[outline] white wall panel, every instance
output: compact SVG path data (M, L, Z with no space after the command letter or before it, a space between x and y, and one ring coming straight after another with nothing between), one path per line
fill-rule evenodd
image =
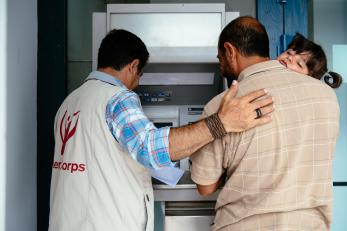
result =
M0 0L0 50L3 52L0 52L0 230L5 230L6 198L6 138L6 28L7 30L6 24L7 20L6 19L6 0Z
M36 210L37 204L36 193L37 183L36 179L37 147L37 53L37 0L7 0L7 29L6 33L7 41L7 53L6 58L7 62L6 99L7 103L6 108L6 124L7 128L6 135L6 226L5 230L18 230L33 231L37 229L37 215Z

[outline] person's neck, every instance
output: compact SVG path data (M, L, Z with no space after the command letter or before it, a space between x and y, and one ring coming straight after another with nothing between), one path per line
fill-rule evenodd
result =
M107 68L99 68L96 70L107 74L110 75L115 78L119 80L125 85L126 85L126 82L124 77L124 73L121 72L123 71L118 71L113 68L109 67L105 67Z
M248 67L262 62L268 61L271 59L268 57L253 56L249 56L247 57L242 57L240 58L239 67L240 72Z

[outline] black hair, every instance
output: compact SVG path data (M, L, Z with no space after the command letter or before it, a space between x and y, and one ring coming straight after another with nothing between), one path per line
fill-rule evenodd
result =
M149 56L148 50L142 40L134 34L128 31L121 29L112 29L106 36L102 41L98 53L98 62L97 67L102 68L111 67L119 71L134 60L139 58L139 62L138 71L140 72L146 64L148 60Z
M325 72L324 79L325 83L329 85L332 88L337 88L342 84L342 80L343 80L341 75L335 72L331 71L330 71L326 73Z
M258 21L254 18L249 16L244 16L236 19L230 22L223 30L220 35L218 45L218 49L224 52L225 50L224 45L225 41L230 43L237 48L240 53L245 56L249 56L256 55L262 57L269 57L269 40L268 35L264 26Z
M330 71L328 73L327 63L327 59L324 51L321 46L307 39L302 35L297 32L292 41L288 46L288 49L292 49L294 51L298 54L306 52L309 54L309 58L306 64L309 71L308 75L320 80L322 77L326 84L333 88L337 88L341 85L342 81L342 77L338 73Z

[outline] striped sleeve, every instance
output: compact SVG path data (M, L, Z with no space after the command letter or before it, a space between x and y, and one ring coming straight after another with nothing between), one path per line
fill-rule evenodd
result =
M156 169L165 166L174 166L170 159L169 150L169 135L170 127L156 128L152 122L146 117L142 109L140 101L138 97L134 92L127 90L123 90L114 95L109 101L106 108L106 122L113 136L132 157L148 169Z

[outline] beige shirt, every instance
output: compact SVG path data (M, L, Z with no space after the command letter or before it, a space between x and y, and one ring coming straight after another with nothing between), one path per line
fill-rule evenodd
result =
M339 108L334 91L325 84L313 78L288 70L276 61L267 61L247 67L239 76L239 96L261 88L266 88L275 100L275 110L272 123L240 133L232 133L205 146L192 156L192 167L191 172L193 181L202 185L207 185L217 182L224 172L228 178L217 200L215 223L212 230L309 230L328 230L331 223L332 195L332 160L339 127ZM209 115L217 111L222 97L218 95L205 106L205 115Z

